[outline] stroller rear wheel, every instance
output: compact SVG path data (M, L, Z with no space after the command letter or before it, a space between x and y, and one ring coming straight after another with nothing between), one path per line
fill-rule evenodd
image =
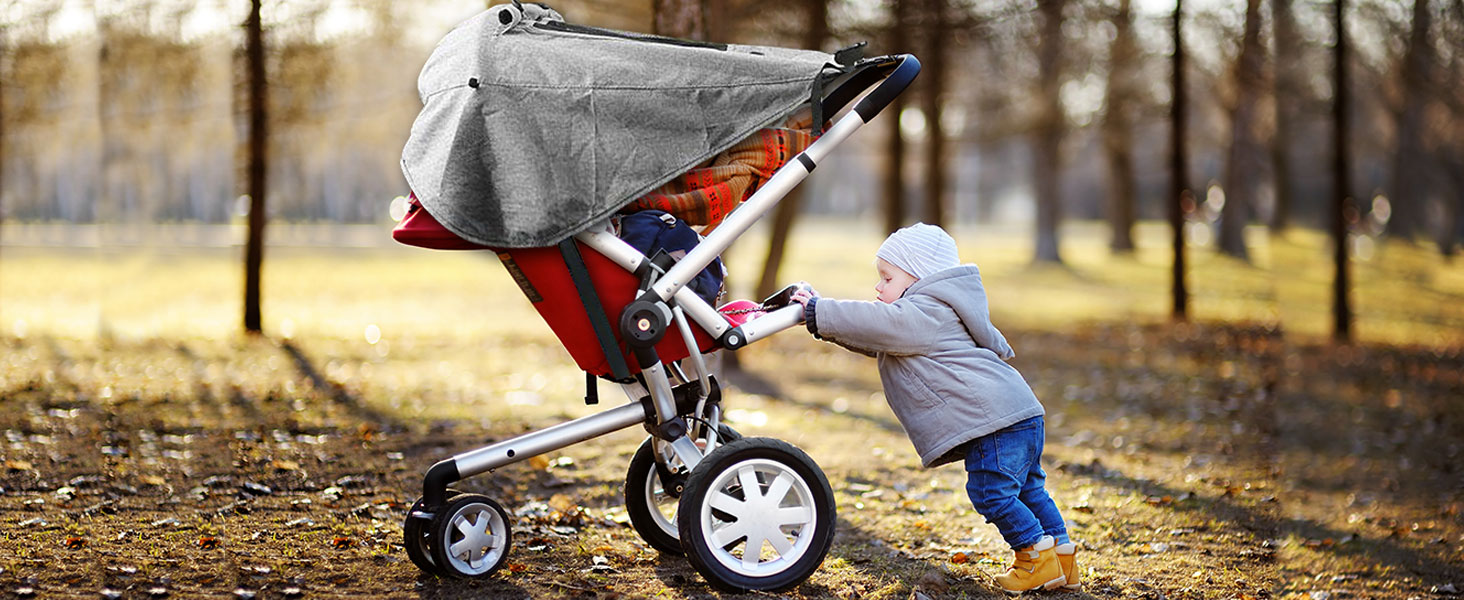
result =
M648 437L641 445L630 461L624 491L626 507L630 522L639 535L659 552L678 556L684 554L677 533L677 506L681 491L677 487L684 488L687 472L678 459L671 458L670 482L663 481L654 446L657 442L656 438ZM718 442L723 444L743 438L740 434L727 425L718 425Z
M506 511L497 503L485 496L474 494L460 494L450 499L431 521L431 538L429 542L433 563L447 575L462 578L490 577L506 560L511 542L511 535Z
M835 521L835 506L831 488L823 472L804 452L783 441L766 438L745 438L721 446L705 457L691 473L679 503L677 518L681 544L689 561L703 577L718 587L733 591L783 591L802 583L818 568L832 544Z

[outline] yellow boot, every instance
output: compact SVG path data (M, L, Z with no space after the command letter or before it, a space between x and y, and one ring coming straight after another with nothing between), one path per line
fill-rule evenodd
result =
M1055 548L1055 540L1050 536L1043 536L1037 544L1015 551L1014 563L1005 574L995 577L996 582L1009 594L1019 594L1024 591L1039 588L1051 590L1063 585L1068 581L1059 563Z
M1065 583L1062 587L1069 590L1081 590L1080 576L1076 562L1075 556L1077 548L1073 542L1056 545L1055 550L1058 562L1065 577Z

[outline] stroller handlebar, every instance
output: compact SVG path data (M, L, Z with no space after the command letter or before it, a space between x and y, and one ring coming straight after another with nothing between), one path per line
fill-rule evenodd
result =
M910 54L899 54L872 58L861 62L853 73L824 98L822 110L824 115L834 115L877 82L881 83L856 105L854 109L866 123L880 112L907 88L921 70L921 64L915 56Z

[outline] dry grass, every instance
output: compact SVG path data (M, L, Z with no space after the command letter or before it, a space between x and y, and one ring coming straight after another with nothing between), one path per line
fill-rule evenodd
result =
M138 598L159 587L172 597L221 596L239 588L266 597L716 597L681 559L657 557L626 525L620 497L625 464L642 435L630 430L463 482L517 510L512 571L483 582L441 581L420 575L400 548L400 520L428 464L457 452L584 414L580 374L491 256L392 249L272 250L265 272L267 340L236 336L240 278L236 252L220 250L102 252L6 248L0 266L0 377L0 594L94 597L105 588ZM1086 592L1053 597L1224 598L1431 597L1445 585L1464 586L1459 462L1464 438L1463 271L1418 248L1387 244L1358 266L1359 346L1328 345L1326 240L1308 231L1257 242L1257 268L1197 250L1192 263L1195 325L1167 324L1168 267L1162 229L1144 227L1134 256L1110 256L1097 229L1081 225L1067 229L1066 267L1031 267L1022 235L985 229L957 232L966 258L981 263L998 321L1020 353L1016 363L1047 406L1050 489L1085 547ZM995 530L969 509L959 467L922 471L881 396L873 362L790 331L741 353L748 372L728 400L732 423L745 433L783 438L806 449L829 475L839 503L839 536L822 569L790 598L999 597L989 578L1008 557ZM812 223L802 227L785 279L808 279L829 295L869 297L877 232L865 226ZM761 241L753 234L730 253L734 286L749 282Z

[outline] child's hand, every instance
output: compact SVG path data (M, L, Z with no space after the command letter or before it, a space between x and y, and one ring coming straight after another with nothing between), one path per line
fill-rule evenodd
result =
M808 300L819 296L818 292L809 284L805 282L800 282L797 284L798 288L791 296L791 300L807 307Z

